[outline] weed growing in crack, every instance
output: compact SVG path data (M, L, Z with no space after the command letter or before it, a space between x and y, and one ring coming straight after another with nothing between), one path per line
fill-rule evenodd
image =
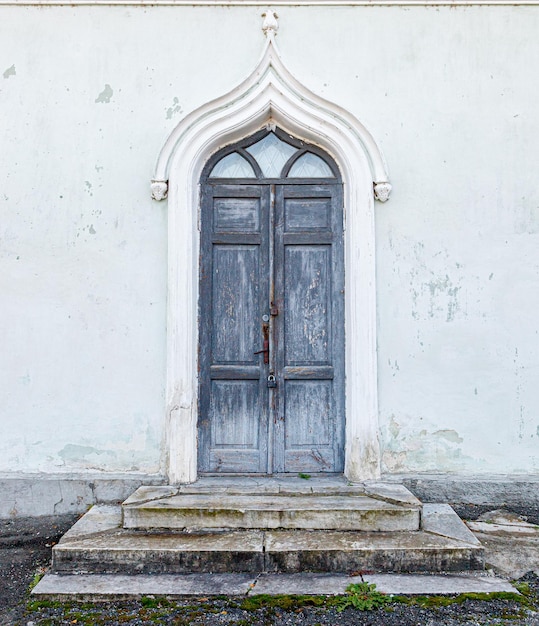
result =
M339 613L349 607L362 611L373 610L377 609L391 602L391 596L386 595L376 590L376 585L371 583L363 582L348 585L346 589L346 595L336 598L334 606Z

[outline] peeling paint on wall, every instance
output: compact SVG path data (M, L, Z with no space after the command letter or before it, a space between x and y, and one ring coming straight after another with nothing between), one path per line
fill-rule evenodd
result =
M83 438L77 443L63 443L55 454L55 458L49 458L58 467L67 467L86 470L121 469L132 471L142 471L151 464L159 445L155 430L147 426L139 428L139 424L133 423L132 427L120 433L116 431L114 435L99 444L94 445L89 438ZM31 445L37 445L42 442L36 442Z
M437 252L433 254L433 258L428 262L425 258L425 246L423 242L416 242L414 246L415 263L410 267L410 291L413 305L412 317L417 320L425 317L425 311L428 319L440 319L445 318L445 322L452 322L462 310L462 305L460 296L462 277L464 270L461 263L451 261L447 250ZM451 277L447 271L440 272L436 266L441 266L445 268L451 267L453 263L460 276L456 279ZM444 259L442 263L437 259L441 254Z
M3 73L3 77L4 79L8 79L11 76L15 76L16 74L16 72L15 65L12 65L12 66L6 69Z
M456 470L461 466L464 455L460 446L465 440L457 431L450 429L442 429L418 428L424 422L423 418L411 418L406 416L397 420L396 416L391 416L387 425L382 445L382 461L383 471L393 473L408 471L435 471L442 467L446 471Z
M63 449L58 452L58 456L64 460L64 461L85 459L87 457L91 455L100 455L105 454L105 451L96 449L95 447L89 446L85 446L73 444L67 444Z
M526 197L522 197L520 203L515 208L514 232L519 235L523 235L528 234L533 235L539 233L539 207L531 203Z
M26 386L30 385L31 381L31 378L29 372L25 372L27 373L23 376L19 377L19 380L22 385Z
M438 430L433 433L433 435L445 438L448 441L455 443L462 443L464 440L459 435L456 431L448 429L441 429L443 430Z
M113 91L110 85L109 84L105 84L103 91L99 94L95 100L95 103L110 103L111 99L113 95Z
M179 100L176 96L175 98L174 96L172 105L166 110L166 119L170 119L175 115L182 112L182 108L179 104Z

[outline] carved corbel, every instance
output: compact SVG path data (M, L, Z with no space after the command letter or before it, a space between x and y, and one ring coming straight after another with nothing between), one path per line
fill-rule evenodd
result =
M153 200L160 201L166 198L168 193L168 181L164 180L151 180L151 193Z
M375 199L383 203L389 199L392 188L392 186L389 182L383 181L385 182L374 182L374 191Z

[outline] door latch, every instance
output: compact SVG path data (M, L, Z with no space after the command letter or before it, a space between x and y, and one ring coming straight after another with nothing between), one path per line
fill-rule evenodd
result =
M263 349L257 351L253 354L263 354L263 361L265 365L269 363L269 323L262 323L263 339Z
M268 364L269 362L269 341L266 346L266 342L264 340L264 348L261 350L256 351L252 354L256 355L258 354L262 354L264 355L263 360L264 364Z
M277 383L274 374L269 374L267 378L267 387L270 388L275 388L277 387Z

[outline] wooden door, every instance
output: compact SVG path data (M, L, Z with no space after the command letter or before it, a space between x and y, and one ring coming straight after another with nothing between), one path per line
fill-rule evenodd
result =
M199 317L200 321L199 451L199 471L221 473L342 472L344 459L344 274L342 214L342 186L334 163L315 149L278 132L260 134L215 156L202 179L201 240ZM268 166L257 146L274 145L280 150Z

